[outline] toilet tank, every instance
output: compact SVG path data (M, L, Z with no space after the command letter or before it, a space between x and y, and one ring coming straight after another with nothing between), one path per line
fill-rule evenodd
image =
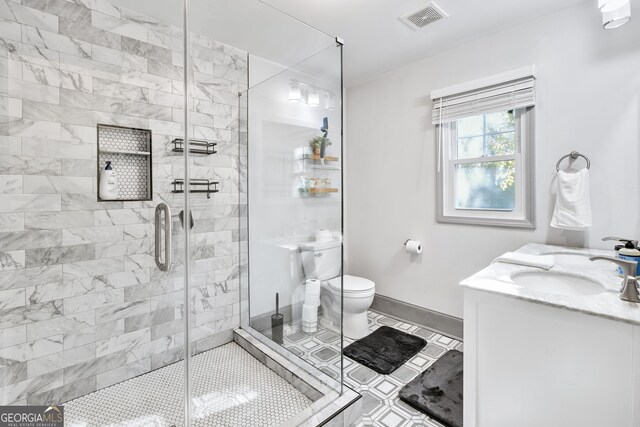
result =
M341 250L341 242L338 240L318 242L309 242L300 244L301 257L304 271L307 279L313 279L326 280L338 276L342 267Z

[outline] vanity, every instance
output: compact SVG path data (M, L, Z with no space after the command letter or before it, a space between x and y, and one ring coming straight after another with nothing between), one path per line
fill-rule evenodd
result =
M516 252L536 255L553 254L556 264L549 270L496 262L461 282L464 289L464 426L470 427L640 427L640 305L619 300L621 280L617 275L615 264L605 261L589 261L590 256L614 256L613 251L568 248L539 244L527 244Z

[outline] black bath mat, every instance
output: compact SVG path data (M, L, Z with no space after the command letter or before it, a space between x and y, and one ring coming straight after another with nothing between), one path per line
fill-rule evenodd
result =
M382 326L372 333L352 343L344 349L344 355L381 374L390 374L416 354L426 345L426 341L421 338L398 330L387 326Z
M399 398L411 406L451 427L463 427L463 353L451 349L420 375L402 388L399 394Z

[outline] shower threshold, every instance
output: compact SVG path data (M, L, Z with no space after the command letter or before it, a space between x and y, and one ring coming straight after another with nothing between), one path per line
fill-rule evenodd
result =
M345 415L357 414L353 421L357 422L361 406L360 395L349 389L341 395L335 390L292 365L288 359L269 348L244 330L235 330L235 341L192 356L192 426L284 426L347 425ZM75 399L65 403L65 427L130 427L177 427L185 425L183 388L184 362L180 361Z

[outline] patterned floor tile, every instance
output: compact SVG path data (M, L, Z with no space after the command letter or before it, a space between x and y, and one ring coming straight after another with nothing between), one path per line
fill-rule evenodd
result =
M374 382L371 383L369 390L375 393L380 397L389 398L396 396L399 389L402 388L403 384L395 380L393 380L391 376L387 375L378 375Z
M427 346L390 375L382 375L346 357L342 360L345 384L362 394L363 398L363 409L362 426L402 426L443 427L443 425L399 400L398 393L402 387L426 369L450 349L462 350L463 343L425 328L391 318L369 310L368 317L369 330L372 332L382 326L390 326L421 337L427 341ZM284 346L334 378L339 379L341 362L339 355L340 349L340 337L336 332L320 327L315 334L303 334L294 324L285 329ZM345 347L354 341L344 337Z
M405 364L394 371L389 375L404 384L408 383L420 373L420 371L408 366Z
M434 343L428 343L420 352L428 357L437 359L445 353L447 352L447 348L445 348Z
M421 337L427 340L431 338L435 335L435 332L429 330L424 328L418 327L418 329L413 334Z
M365 366L361 365L359 366L355 366L355 369L351 369L346 373L346 377L350 379L353 382L359 385L363 385L368 384L378 377L378 373Z
M411 421L411 417L408 417L404 414L397 410L397 408L391 407L387 407L383 413L376 417L376 421L381 425L387 427L398 427L408 425Z

